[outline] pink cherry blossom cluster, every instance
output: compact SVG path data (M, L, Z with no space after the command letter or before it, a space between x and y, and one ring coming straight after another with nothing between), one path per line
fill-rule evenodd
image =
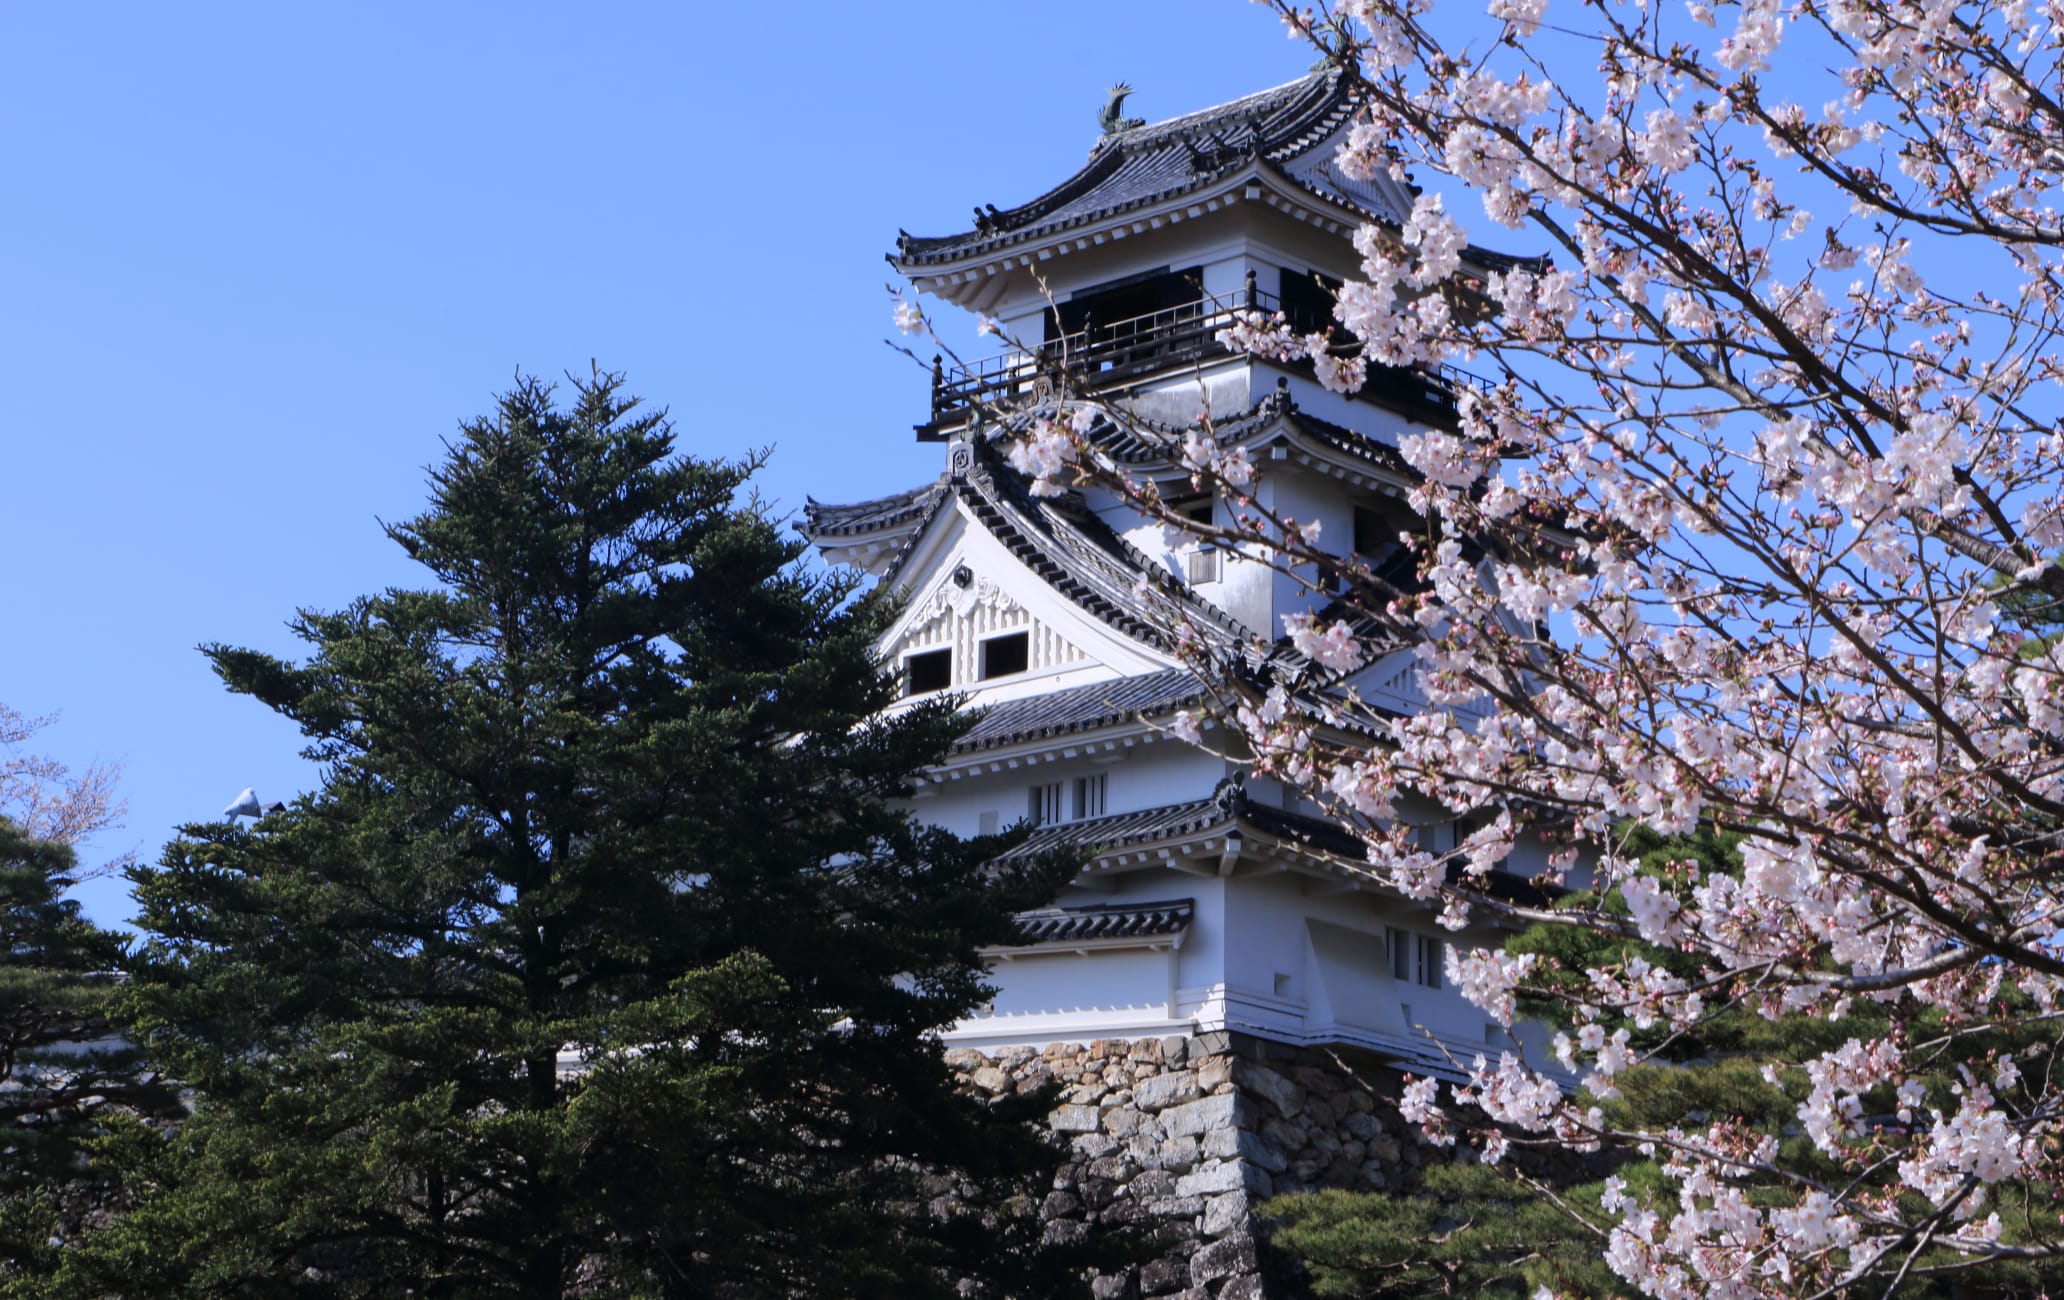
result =
M1457 389L1453 420L1398 435L1420 524L1401 538L1417 571L1400 585L1259 500L1257 464L1204 420L1166 446L1168 460L1227 503L1210 535L1340 602L1284 621L1286 643L1334 685L1262 681L1241 670L1279 651L1175 630L1176 643L1225 699L1226 736L1260 772L1295 784L1363 836L1368 879L1460 926L1476 920L1586 926L1675 954L1573 972L1483 949L1453 954L1453 984L1502 1023L1526 992L1561 998L1570 1018L1544 1061L1508 1051L1457 1090L1414 1079L1402 1107L1436 1141L1471 1141L1493 1159L1515 1141L1642 1144L1666 1161L1667 1192L1611 1191L1609 1264L1647 1295L1779 1296L1884 1281L1931 1251L2038 1259L2064 1252L2064 1228L1993 1214L2007 1184L2064 1182L2064 1090L1982 1044L2005 1025L2058 1017L2064 850L2064 288L2064 23L2034 0L1853 0L1580 6L1535 0L1437 7L1424 0L1261 1L1354 67L1364 98L1335 164L1341 174L1424 182L1409 215L1358 232L1359 276L1337 292L1333 329L1313 334L1257 312L1238 318L1220 341L1357 393L1373 364L1483 373ZM1738 1011L1862 1025L1850 1043L1769 1079L1813 1149L1810 1162L1730 1119L1654 1131L1608 1132L1600 1113L1649 1044ZM1016 421L1012 461L1043 492L1093 478L1179 530L1199 527L1102 457L1065 402ZM1718 827L1740 838L1739 870L1643 867L1622 852L1628 826L1671 835ZM1610 895L1621 907L1529 908L1487 884L1512 870ZM1360 674L1408 657L1417 708L1361 702ZM1482 254L1459 214L1476 203L1497 240L1549 256L1517 261ZM1455 828L1440 851L1399 813L1432 807Z

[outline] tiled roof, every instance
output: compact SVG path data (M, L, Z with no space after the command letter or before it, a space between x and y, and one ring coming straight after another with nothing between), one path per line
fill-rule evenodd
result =
M1194 916L1194 900L1183 899L1125 904L1102 904L1071 907L1053 907L1018 914L1015 918L1027 944L1066 943L1108 939L1176 935L1187 929Z
M1396 227L1409 216L1416 190L1385 175L1361 182L1339 173L1324 145L1351 119L1359 103L1354 79L1329 68L1280 86L1193 113L1106 136L1097 143L1086 165L1075 175L1030 202L1005 210L989 205L975 211L976 229L947 237L900 236L893 262L906 271L982 256L1197 191L1257 169L1374 220ZM1530 261L1472 247L1465 256L1493 270Z
M1396 447L1301 410L1286 390L1271 392L1246 411L1216 422L1212 429L1220 444L1237 444L1273 428L1279 423L1333 449L1370 463L1371 467L1416 483L1423 477L1405 460ZM1122 463L1141 467L1169 463L1189 429L1129 412L1123 425L1102 416L1088 436L1102 450Z
M1221 795L1205 799L1087 820L1040 827L999 861L1009 861L1066 849L1102 851L1201 832L1233 820L1228 803Z
M1094 819L1042 827L998 861L1009 861L1056 851L1074 851L1101 854L1162 840L1171 840L1235 827L1313 851L1361 862L1367 846L1359 834L1331 819L1259 805L1249 800L1242 786L1229 779L1210 798ZM1532 905L1548 904L1565 891L1495 868L1476 882L1491 897Z
M1282 163L1313 149L1343 123L1354 108L1347 79L1332 73L1320 73L1208 109L1103 138L1082 171L1040 197L1013 209L978 211L976 230L941 238L902 237L896 260L905 267L937 264L1085 224L1205 185L1259 158ZM1396 204L1371 188L1361 200L1378 208L1370 214L1399 222L1407 213L1389 210Z
M1024 740L1076 733L1166 712L1203 697L1205 689L1187 669L1169 669L1000 703L987 709L974 727L953 746L953 752L962 753L990 749Z
M838 538L889 528L915 521L928 513L945 491L944 482L934 482L898 494L859 503L827 505L807 497L805 509L806 531L812 538Z

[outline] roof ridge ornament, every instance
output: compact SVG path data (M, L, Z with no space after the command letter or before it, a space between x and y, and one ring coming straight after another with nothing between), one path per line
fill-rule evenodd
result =
M1142 118L1123 116L1123 107L1126 99L1133 91L1129 84L1121 82L1110 88L1108 102L1100 111L1097 119L1104 135L1108 136L1145 126L1147 122Z

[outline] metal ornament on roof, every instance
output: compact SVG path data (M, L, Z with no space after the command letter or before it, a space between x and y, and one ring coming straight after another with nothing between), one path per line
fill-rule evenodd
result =
M1129 84L1121 82L1110 89L1108 101L1098 114L1098 122L1104 135L1112 135L1147 125L1143 118L1123 116L1123 106L1126 99L1133 91Z

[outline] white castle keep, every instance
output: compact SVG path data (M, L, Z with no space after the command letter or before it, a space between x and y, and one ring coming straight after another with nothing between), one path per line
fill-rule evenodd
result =
M1150 126L1106 114L1106 131L1079 172L1024 206L978 211L974 230L944 238L903 237L890 260L919 292L994 320L1029 348L967 367L935 363L929 417L917 437L943 444L944 474L894 497L848 505L809 504L805 532L830 561L857 564L907 594L907 607L880 647L914 696L955 691L986 713L940 766L924 774L915 807L924 819L963 834L990 832L1029 816L1039 827L1018 853L1070 844L1094 856L1053 907L1025 917L1026 944L994 953L997 998L946 1036L953 1045L982 1049L1231 1031L1287 1046L1353 1046L1416 1073L1444 1075L1508 1039L1445 978L1445 950L1498 944L1493 929L1442 930L1433 912L1372 880L1359 840L1285 785L1249 774L1231 729L1206 730L1202 749L1174 738L1167 722L1202 694L1159 619L1142 616L1136 589L1156 573L1190 623L1318 692L1353 685L1366 705L1419 710L1412 653L1402 648L1335 682L1278 645L1285 615L1324 608L1324 583L1293 579L1247 551L1181 540L1101 488L1039 498L1003 460L990 408L1037 406L1059 371L1118 416L1093 432L1100 450L1198 518L1227 523L1227 502L1196 494L1166 449L1208 409L1215 436L1261 468L1254 499L1281 514L1322 523L1321 544L1410 584L1414 559L1396 537L1417 522L1406 501L1416 476L1395 450L1401 432L1455 423L1453 377L1373 366L1362 390L1346 397L1320 386L1309 365L1229 352L1216 338L1241 310L1280 311L1303 331L1331 322L1331 288L1357 272L1354 229L1369 221L1398 225L1412 209L1412 189L1389 179L1351 182L1332 163L1355 108L1347 78L1323 69L1291 84ZM1529 898L1546 849L1524 841L1492 885ZM1454 848L1454 819L1404 807L1431 850ZM1513 259L1471 248L1464 266L1479 275Z

